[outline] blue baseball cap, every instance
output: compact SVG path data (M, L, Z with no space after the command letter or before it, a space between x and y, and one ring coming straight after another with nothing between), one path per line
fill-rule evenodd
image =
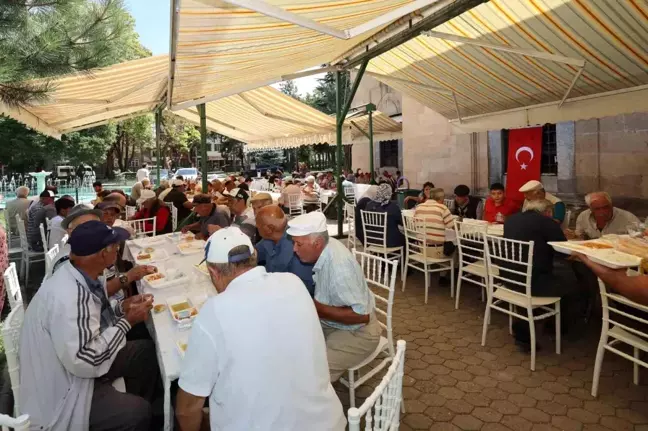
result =
M67 242L71 248L71 253L77 256L88 256L97 253L112 244L116 244L129 239L130 235L127 230L120 228L112 228L100 221L93 220L82 224L75 228Z

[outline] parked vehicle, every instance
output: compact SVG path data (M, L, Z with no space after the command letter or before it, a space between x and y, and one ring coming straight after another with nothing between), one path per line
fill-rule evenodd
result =
M212 181L215 179L222 180L227 178L228 176L225 172L221 171L214 171L212 172L208 172L207 177L208 181Z
M200 174L197 168L179 168L175 173L175 177L179 176L179 175L183 177L184 180L189 180L196 181L200 175Z

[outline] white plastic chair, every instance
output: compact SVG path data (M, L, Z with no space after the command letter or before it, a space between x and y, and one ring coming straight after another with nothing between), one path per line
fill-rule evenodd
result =
M459 269L455 303L455 309L459 308L460 293L463 280L464 281L475 284L482 287L482 302L484 299L484 294L487 289L488 271L488 266L486 265L485 248L488 223L471 223L466 221L462 222L454 220L454 228L456 236L459 261Z
M455 200L453 199L444 199L444 205L452 212L454 208L455 204Z
M130 220L136 213L137 211L137 207L135 206L131 206L127 205L126 207L125 205L125 216L126 220Z
M355 187L353 186L344 186L344 192L346 200L354 205L357 203L355 193Z
M561 225L561 226L563 229L567 229L569 227L571 218L572 211L571 210L567 210L563 221Z
M401 266L401 279L405 280L404 259L404 246L392 247L387 247L387 212L376 212L361 210L361 214L364 242L363 247L363 251L367 253L383 255L386 259L396 259L400 260Z
M156 217L151 217L153 218L148 218L135 220L131 220L127 221L127 222L133 230L137 238L145 237L149 235L155 236L157 231L156 230ZM151 222L152 227L147 230L146 222Z
M49 243L49 230L46 231L45 227L45 223L43 223L39 225L39 229L42 243L43 243L43 249L46 251Z
M509 315L509 331L512 335L512 321L513 317L529 322L531 349L531 356L530 369L535 372L536 345L535 322L541 320L555 316L556 338L555 350L558 355L561 350L560 307L560 297L532 297L531 292L531 282L533 255L533 242L518 241L494 236L486 236L486 261L489 268L487 302L483 325L482 346L485 346L488 327L490 322L491 308ZM518 286L524 293L513 290L511 286ZM534 315L535 308L544 312L539 315ZM517 307L524 309L524 314L518 313ZM508 304L508 308L503 308L504 304Z
M6 234L7 238L7 245L9 261L20 261L22 256L23 251L20 242L20 236L16 237L16 235L12 235L10 227L7 220Z
M174 233L177 228L178 216L178 210L173 203L174 202L164 202L164 203L170 210L172 218L172 230Z
M348 225L347 247L354 249L356 248L356 242L357 240L355 226L355 205L348 202L344 203L345 216L345 220Z
M648 363L641 360L640 351L648 352L648 334L627 325L631 323L637 323L644 327L648 322L648 307L637 303L621 295L608 292L604 283L599 279L599 285L602 307L602 323L601 334L594 366L593 380L591 393L593 397L597 396L599 382L605 351L608 350L620 356L633 362L633 384L639 385L639 366L648 367ZM633 352L632 356L615 347L618 343L623 343L632 347ZM635 315L618 308L619 304L640 311ZM639 275L638 271L628 270L628 275L635 276ZM625 322L620 322L619 317L625 318Z
M65 234L62 238L59 244L59 248L61 248L65 246L66 245L69 238L69 235L67 234Z
M348 379L340 378L340 382L349 388L350 406L355 408L355 390L380 371L393 360L395 354L394 347L392 325L392 313L398 261L385 259L380 257L353 250L354 257L358 259L364 275L375 299L375 307L376 317L386 336L381 335L380 340L375 350L364 360L356 366L348 370ZM355 373L368 365L382 353L384 357L381 362L366 373L356 379ZM380 321L381 316L386 322Z
M44 279L46 280L52 275L54 262L59 252L59 244L55 244L51 249L46 252L45 257L45 275Z
M19 404L20 398L20 368L19 359L20 337L24 316L23 303L21 302L15 305L4 322L2 330L2 334L8 369L14 400L14 411L16 415L20 415L20 408Z
M406 344L405 340L398 340L397 345L396 354L386 374L374 391L359 408L351 407L348 411L348 417L349 431L361 431L360 423L363 416L365 417L365 425L364 430L389 431L394 431L399 429L400 419L400 409L402 401L402 381L404 373L404 368Z
M22 415L18 417L14 418L8 415L0 414L0 426L3 431L8 431L12 429L16 431L29 431L30 422L29 415Z
M428 301L429 274L438 272L449 271L451 279L450 294L454 299L454 260L452 257L436 258L427 256L427 224L425 219L415 217L411 215L403 214L403 227L406 240L405 265L403 271L405 274L409 267L424 273L425 281L425 301L426 305ZM404 291L406 286L406 276L403 280L402 290Z
M34 263L44 261L45 257L44 258L45 253L30 250L26 232L25 224L21 219L19 215L16 215L17 223L20 236L22 252L22 257L21 274L25 281L24 282L25 286L28 286L29 273L31 263Z
M288 202L287 207L289 212L288 215L290 218L298 216L304 213L303 203L301 195L295 194L287 194Z
M3 275L5 288L9 303L12 310L18 305L16 304L22 303L22 293L18 277L15 263L11 262L9 266L5 271Z

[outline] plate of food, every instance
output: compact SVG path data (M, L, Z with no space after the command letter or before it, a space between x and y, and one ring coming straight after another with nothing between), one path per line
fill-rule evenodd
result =
M194 268L201 274L210 277L209 272L207 267L206 262L201 262L203 263L194 265Z
M190 324L198 314L198 310L193 305L189 298L182 296L167 298L167 304L170 312L173 319L180 324Z
M164 236L154 236L152 237L148 237L140 238L132 240L133 243L137 246L144 249L145 248L152 246L150 245L160 244L166 241Z
M186 242L187 241L182 241L177 244L178 249L182 255L199 253L204 251L205 241L201 240L193 240Z
M189 281L189 276L179 269L170 268L163 271L159 271L153 274L143 277L143 281L152 288L157 289L165 288Z
M613 269L630 268L640 266L643 260L639 257L613 249L600 249L596 252L587 254L588 258L592 261Z
M145 247L140 250L135 256L135 262L140 265L152 263L153 262L166 260L169 257L167 253L164 249L156 249L152 247Z

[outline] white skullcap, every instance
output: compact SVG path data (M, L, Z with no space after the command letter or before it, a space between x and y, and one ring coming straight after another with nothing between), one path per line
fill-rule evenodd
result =
M319 233L328 231L325 215L321 212L313 212L301 215L289 221L288 224L287 234L296 237L309 235L313 233Z
M140 204L149 199L157 197L154 191L146 189L145 189L141 191L140 198L136 201Z
M531 180L524 184L519 190L520 192L524 193L532 191L539 190L543 189L544 187L541 182L540 182L536 180Z
M185 185L184 181L179 179L174 179L172 183L172 186L176 187Z
M210 236L205 246L205 258L207 262L219 264L228 263L235 263L243 261L250 258L254 252L254 248L249 237L245 234L237 227L233 226L220 229ZM230 251L239 246L247 246L249 253L244 253L239 255L229 256Z
M307 178L306 176L306 180L307 182L311 181L315 181L315 177L311 175L310 174Z

